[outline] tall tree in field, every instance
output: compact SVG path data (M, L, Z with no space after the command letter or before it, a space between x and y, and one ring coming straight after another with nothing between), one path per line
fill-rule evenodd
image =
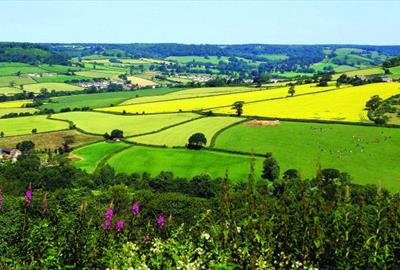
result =
M237 101L233 103L232 108L233 109L236 111L237 116L241 116L243 112L243 106L244 102L242 101Z
M295 93L295 85L293 84L291 84L289 88L288 93L292 98Z
M192 135L191 135L189 139L188 140L187 148L192 149L200 149L205 145L207 144L207 140L204 134L202 133L196 133Z
M262 178L272 181L276 180L279 176L280 171L280 167L275 159L272 155L272 153L267 153L266 155L266 159L264 160L263 165Z

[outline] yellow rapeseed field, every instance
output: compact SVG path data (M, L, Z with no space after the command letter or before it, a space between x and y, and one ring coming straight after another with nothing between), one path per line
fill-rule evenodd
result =
M304 119L316 119L360 122L365 122L369 121L367 117L367 111L364 110L366 102L374 95L378 95L384 99L400 93L400 83L377 83L353 87L322 93L269 101L246 104L243 107L243 115L248 115L283 118ZM234 113L230 108L221 108L215 112L224 113Z
M121 112L125 111L131 113L140 113L144 112L147 113L170 112L187 111L213 109L213 108L232 105L234 102L239 101L249 102L269 99L286 97L288 94L288 87L283 87L281 88L249 92L228 94L208 97L201 97L189 99L175 100L129 105L124 105L104 108L98 109L105 111ZM326 90L335 89L335 87L332 83L326 87L317 87L313 84L296 86L296 94L294 95L300 94L317 92Z
M0 108L19 108L24 106L25 104L32 103L32 100L18 100L14 101L0 102Z

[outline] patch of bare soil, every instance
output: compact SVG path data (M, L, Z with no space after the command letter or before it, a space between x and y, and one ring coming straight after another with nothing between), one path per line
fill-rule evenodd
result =
M252 121L245 122L244 125L249 126L276 126L280 124L280 121L278 120L250 120Z

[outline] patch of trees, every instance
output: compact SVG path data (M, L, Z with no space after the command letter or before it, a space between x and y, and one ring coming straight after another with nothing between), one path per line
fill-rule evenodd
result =
M202 133L195 133L191 135L188 140L187 147L189 149L193 149L198 150L202 148L207 144L207 140L204 134Z
M383 62L382 66L385 68L389 68L397 66L400 66L400 55L397 56L392 58L390 58L388 59Z
M105 140L112 140L121 139L125 136L123 136L123 131L118 129L113 129L115 130L112 130L110 134L106 133L103 136Z
M350 77L345 74L342 74L337 80L338 83L341 84L349 84L355 86L363 85L373 83L382 82L382 77L378 76L371 76L365 79L363 79L358 76Z

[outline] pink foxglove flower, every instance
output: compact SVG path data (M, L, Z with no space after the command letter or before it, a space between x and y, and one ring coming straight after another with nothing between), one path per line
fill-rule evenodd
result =
M162 228L163 227L165 222L165 218L164 218L163 214L160 214L157 219L157 224L159 228Z
M138 215L140 211L140 205L138 203L134 203L131 207L131 211L133 215Z
M31 183L30 183L25 193L25 198L26 206L29 207L31 203L32 199L32 187Z

